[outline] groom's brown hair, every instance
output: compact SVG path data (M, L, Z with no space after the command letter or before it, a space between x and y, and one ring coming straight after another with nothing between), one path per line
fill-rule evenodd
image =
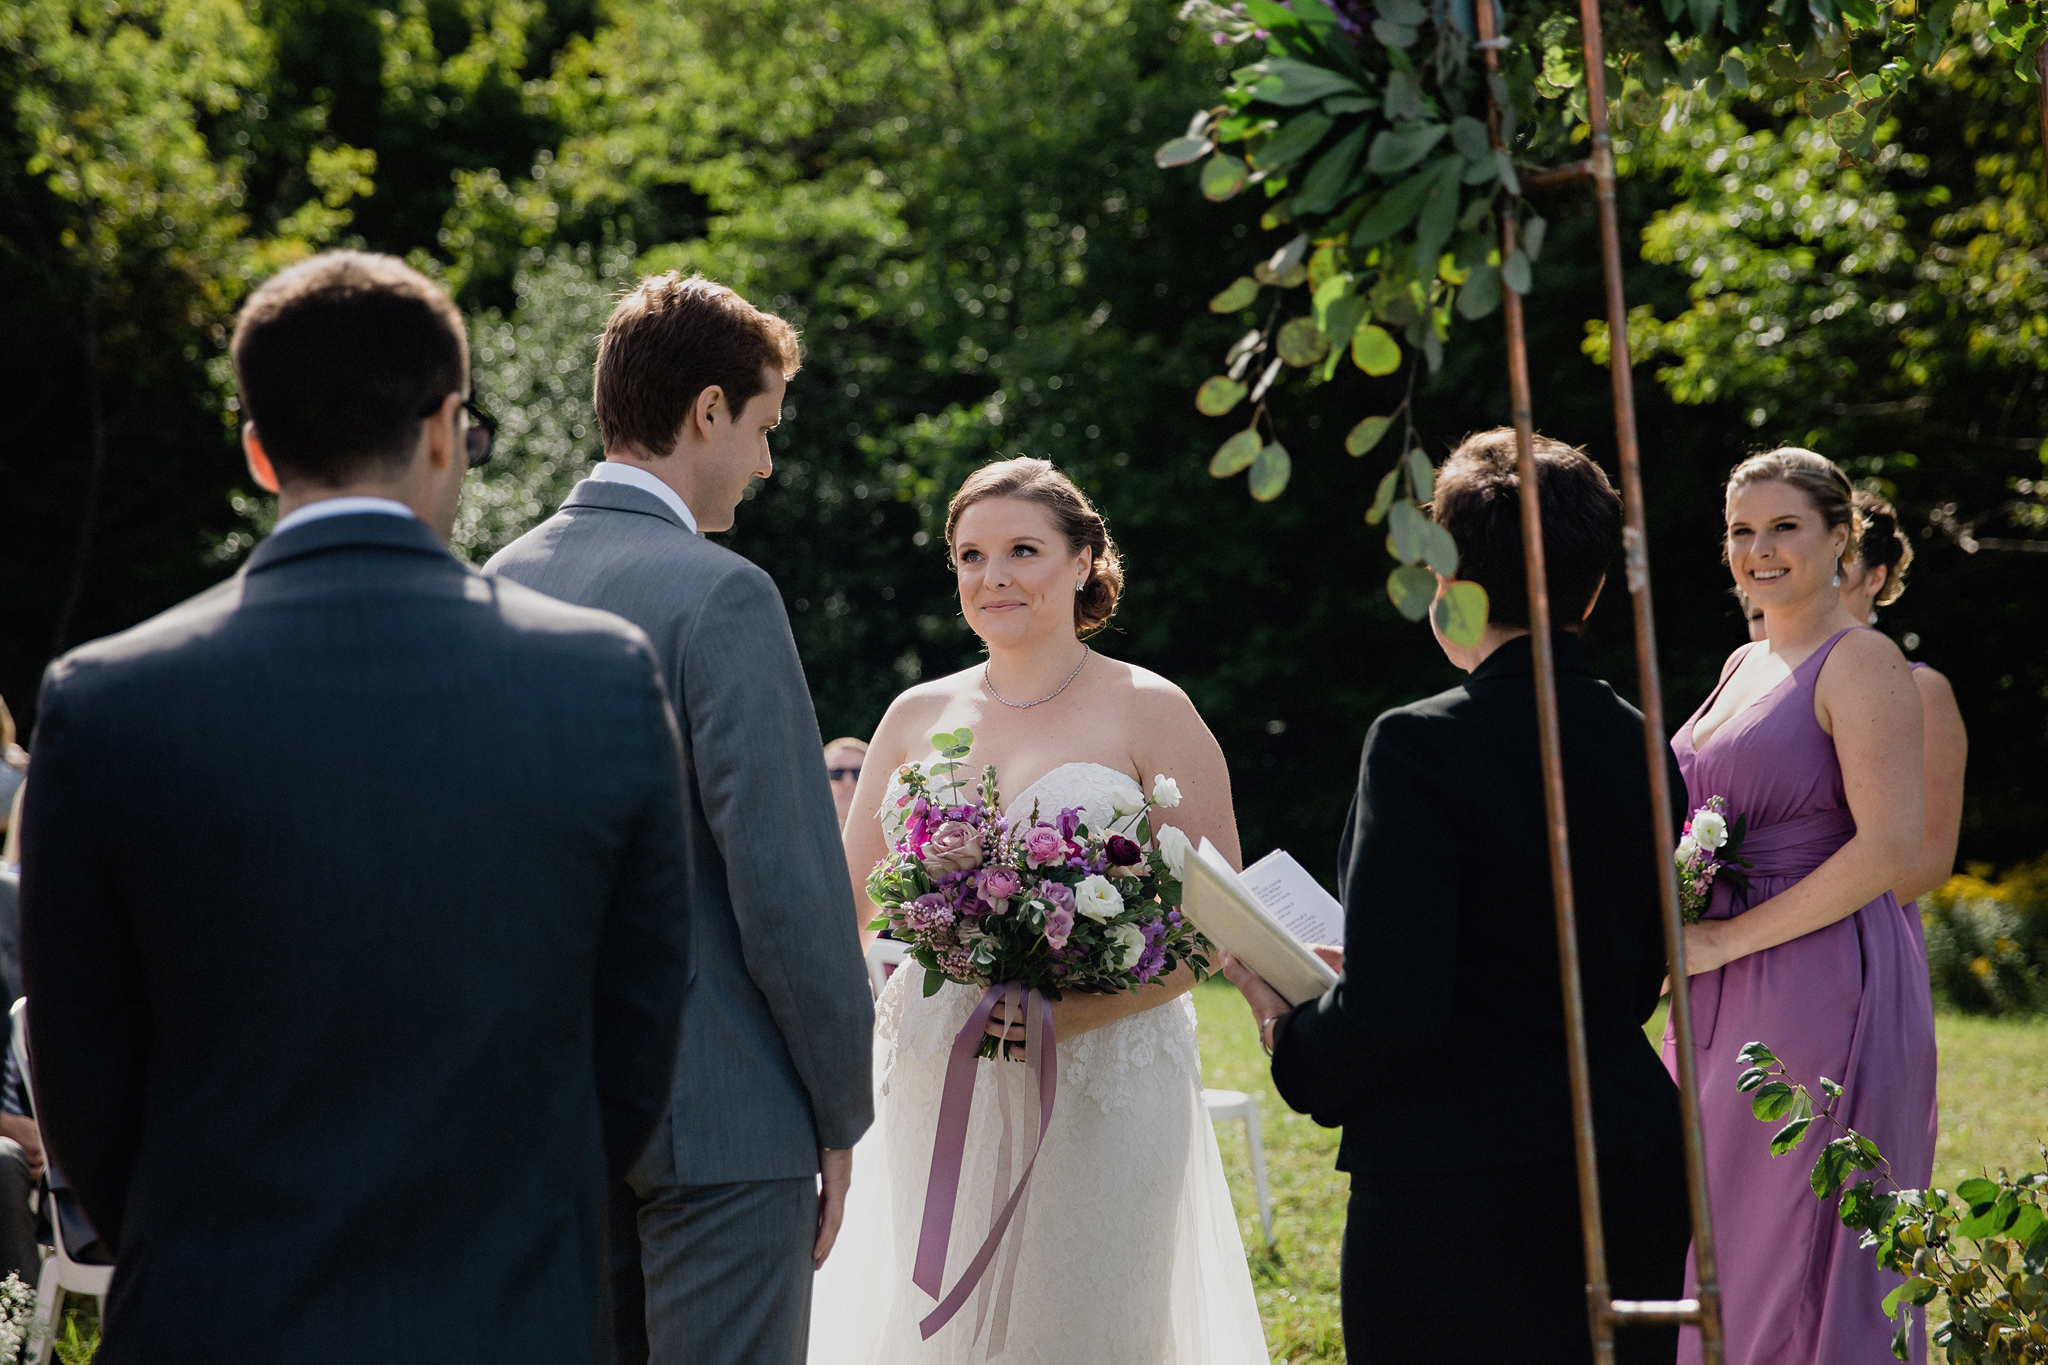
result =
M594 370L594 408L604 449L660 458L670 453L696 400L706 388L717 385L735 416L765 388L763 369L772 366L788 379L801 367L797 331L786 320L758 309L730 288L696 274L687 277L672 271L643 279L613 310L600 340Z
M1470 436L1449 456L1437 474L1430 511L1433 519L1451 533L1459 554L1458 579L1479 583L1488 593L1490 622L1505 626L1529 627L1516 434L1511 428L1498 428ZM1623 508L1605 472L1579 449L1538 434L1533 439L1547 583L1553 628L1577 632L1621 543Z

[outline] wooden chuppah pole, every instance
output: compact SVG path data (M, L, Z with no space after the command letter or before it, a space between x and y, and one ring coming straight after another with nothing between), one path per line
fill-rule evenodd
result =
M1722 1348L1717 1278L1706 1187L1681 916L1671 852L1675 845L1647 553L1647 534L1627 337L1612 145L1607 116L1604 43L1597 0L1580 0L1591 154L1586 160L1523 177L1529 187L1592 179L1600 223L1604 287L1610 328L1610 366L1625 515L1625 564L1635 623L1655 849L1672 992L1671 1011L1677 1055L1688 1189L1699 1291L1693 1300L1614 1301L1608 1282L1564 793L1549 604L1542 540L1525 331L1520 297L1509 288L1502 291L1513 424L1516 431L1525 559L1536 681L1539 740L1552 871L1587 1276L1589 1327L1596 1365L1612 1365L1617 1324L1683 1322L1700 1327L1706 1365L1721 1365ZM1475 9L1489 74L1489 131L1494 146L1501 150L1500 113L1491 92L1499 67L1494 4L1480 0ZM1502 262L1517 246L1513 216L1501 215Z

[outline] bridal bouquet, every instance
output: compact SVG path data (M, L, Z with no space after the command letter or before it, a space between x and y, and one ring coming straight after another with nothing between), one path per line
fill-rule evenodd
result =
M1063 809L1047 820L1037 806L1014 827L1004 815L994 769L986 766L972 792L959 775L974 740L967 728L932 737L940 762L907 764L898 771L891 798L904 817L901 834L868 877L868 895L883 912L869 928L890 928L924 968L927 997L948 980L984 988L982 997L956 1034L948 1063L912 1280L939 1303L919 1324L927 1340L956 1315L993 1264L996 1248L1020 1207L1053 1113L1058 1084L1057 1038L1050 1002L1067 990L1100 993L1133 991L1186 963L1206 976L1210 945L1180 913L1183 869L1193 850L1185 834L1170 826L1152 827L1151 812L1179 804L1178 786L1162 776L1133 812L1113 811L1104 829L1090 828L1079 809ZM998 1211L985 1238L950 1291L943 1283L973 1099L976 1058L994 1058L1000 1041L984 1028L1003 999L1024 1023L1026 1050L1038 1097L1036 1139L1005 1202L998 1174ZM1016 1258L1004 1270L988 1355L1000 1354Z
M926 969L926 995L948 980L982 987L1015 982L1057 1000L1065 989L1104 994L1137 989L1189 961L1206 976L1210 945L1180 913L1182 871L1192 850L1187 836L1171 825L1152 828L1151 813L1180 803L1178 787L1162 776L1136 811L1116 811L1104 829L1093 828L1071 807L1044 819L1037 807L1014 827L1005 818L992 766L970 792L959 775L974 738L970 729L932 737L942 762L901 767L894 804L906 814L901 837L868 876L868 894L884 912L869 928L889 928Z
M1747 823L1747 815L1737 815L1730 825L1725 799L1717 795L1693 812L1684 827L1674 855L1678 875L1680 904L1685 923L1698 923L1708 903L1717 878L1743 891L1749 887L1743 870L1754 865L1739 855Z

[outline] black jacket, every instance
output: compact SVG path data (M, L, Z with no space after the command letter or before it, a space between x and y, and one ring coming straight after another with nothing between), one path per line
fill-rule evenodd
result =
M1572 1146L1561 994L1535 714L1532 645L1526 636L1503 644L1458 688L1381 715L1366 738L1358 791L1339 855L1346 920L1345 970L1336 987L1277 1024L1273 1078L1284 1100L1323 1125L1344 1127L1339 1169L1379 1173L1467 1170L1570 1156ZM1678 1158L1680 1138L1676 1090L1640 1027L1656 1007L1664 960L1642 717L1588 670L1576 639L1559 634L1556 653L1570 843L1601 1159L1665 1164Z
M117 1258L102 1365L131 1362L558 1361L585 1358L595 1317L604 1176L635 1158L666 1101L688 962L680 748L649 645L629 624L467 570L419 522L369 512L310 522L265 541L235 578L130 631L78 648L51 666L43 685L25 819L22 913L34 1085L46 1143Z

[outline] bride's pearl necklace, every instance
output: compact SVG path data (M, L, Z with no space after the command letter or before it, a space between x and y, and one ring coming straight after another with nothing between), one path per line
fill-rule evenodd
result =
M1062 684L1044 697L1028 702L1014 702L1004 698L996 691L989 674L989 662L984 663L984 686L990 695L1001 704L1016 709L1026 709L1040 705L1057 697L1077 678L1092 652L1092 647L1084 645L1084 653L1082 659Z

